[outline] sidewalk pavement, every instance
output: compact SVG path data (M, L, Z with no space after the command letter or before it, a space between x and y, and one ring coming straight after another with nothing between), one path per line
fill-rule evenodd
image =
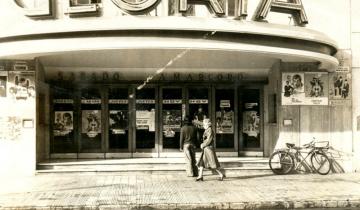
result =
M33 177L0 179L0 209L296 209L319 208L360 209L360 174L353 173L347 174L330 174L325 176L313 174L275 175L270 171L227 171L227 178L223 181L218 181L217 176L207 172L203 182L195 182L194 177L186 177L185 173L76 173L38 175Z

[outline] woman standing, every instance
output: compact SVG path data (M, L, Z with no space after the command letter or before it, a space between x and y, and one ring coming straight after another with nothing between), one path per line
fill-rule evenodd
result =
M212 129L211 128L211 123L210 119L207 118L203 120L203 125L205 130L203 136L203 142L200 146L202 150L203 150L197 165L198 165L199 169L199 175L196 179L196 181L203 181L203 169L205 168L215 170L219 175L219 180L221 181L223 180L225 176L220 170L220 164L217 158L214 146L213 147L214 141L214 135L215 135Z

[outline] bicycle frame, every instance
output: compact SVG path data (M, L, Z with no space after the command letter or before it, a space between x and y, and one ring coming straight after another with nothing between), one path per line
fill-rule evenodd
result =
M294 170L298 171L302 171L300 169L301 166L306 166L306 168L313 172L315 171L312 165L308 163L307 159L313 154L314 154L316 150L315 148L310 148L312 149L308 152L302 151L303 150L302 148L298 149L291 148L297 151L295 153L289 152L295 156L294 159L295 165ZM303 154L306 153L308 154L304 157Z

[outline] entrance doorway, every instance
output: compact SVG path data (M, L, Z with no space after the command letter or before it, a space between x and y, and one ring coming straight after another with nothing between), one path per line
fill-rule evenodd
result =
M130 157L179 157L183 155L179 150L180 129L182 125L182 121L187 114L197 128L201 137L204 131L202 120L209 117L213 123L213 127L215 134L215 146L220 156L241 156L249 152L263 152L262 121L261 92L259 88L247 89L232 86L213 84L203 85L187 85L152 85L139 89L134 85L98 85L75 87L71 89L64 87L52 87L52 101L51 157L56 158L66 157L79 158L107 158ZM200 149L200 140L196 146ZM72 120L72 124L67 122Z

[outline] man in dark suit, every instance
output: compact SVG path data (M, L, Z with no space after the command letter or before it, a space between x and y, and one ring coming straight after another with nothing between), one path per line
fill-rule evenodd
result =
M186 166L186 170L187 176L196 177L198 174L198 169L196 165L195 152L195 144L198 140L199 139L199 135L197 129L192 123L189 117L187 115L184 120L184 124L181 129L180 132L180 151L184 151Z

